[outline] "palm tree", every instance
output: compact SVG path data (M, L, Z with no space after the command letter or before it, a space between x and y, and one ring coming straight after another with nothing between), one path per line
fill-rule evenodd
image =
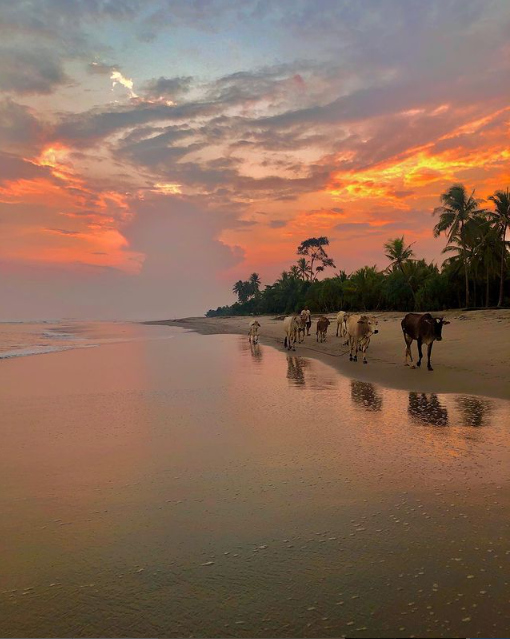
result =
M250 292L249 288L250 288L249 282L238 280L233 286L232 291L237 295L239 303L243 303L248 300L250 296Z
M261 281L258 273L254 272L250 276L248 281L250 286L251 292L251 294L256 296L259 292L259 288L261 284Z
M506 191L497 191L488 198L495 204L495 211L490 213L495 220L500 229L502 242L501 251L500 278L500 285L498 303L498 307L503 306L504 296L504 286L506 265L507 251L506 235L510 222L510 194L508 186Z
M300 258L297 262L297 270L298 268L300 274L299 277L304 280L308 280L309 278L310 270L309 265L306 259L307 258Z
M485 306L489 307L490 295L490 277L497 271L495 258L499 251L499 229L495 229L487 216L479 216L470 220L465 225L464 246L458 234L451 238L451 242L444 248L443 253L455 253L457 258L450 258L450 263L459 262L463 265L463 255L467 255L473 282L473 304L477 306L477 284L479 280L485 280L486 291L485 296Z
M414 253L411 247L415 243L413 243L406 247L405 245L404 236L389 240L384 246L386 252L385 254L388 259L392 262L389 268L394 267L398 267L403 273L403 264L414 257Z
M292 277L296 279L303 279L301 275L301 272L298 266L296 265L294 265L290 267L290 271L289 272L291 276Z
M491 277L498 273L498 260L497 256L500 251L501 237L499 228L494 226L489 218L483 218L478 226L478 236L474 250L474 256L477 263L484 272L486 289L485 304L487 308L490 306L490 283Z
M484 212L480 207L480 201L474 197L474 190L469 197L463 184L455 184L442 194L440 198L442 204L433 211L434 215L438 214L440 218L438 223L434 226L434 237L438 237L441 233L445 233L450 243L455 236L458 240L461 248L465 282L465 298L466 306L469 307L470 302L469 279L469 270L468 255L466 237L466 225L470 220Z
M411 279L404 269L404 265L412 259L414 258L414 252L411 247L414 243L407 246L405 244L404 236L388 240L384 246L386 256L391 262L387 270L398 268L404 276L411 291L413 299L416 305L416 297L414 289L411 283Z
M243 281L239 280L233 285L232 289L233 293L237 295L238 299L240 300L242 296L244 288L244 284Z

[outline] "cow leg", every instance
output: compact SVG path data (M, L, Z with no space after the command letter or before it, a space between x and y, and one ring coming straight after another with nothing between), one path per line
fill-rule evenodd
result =
M421 362L423 358L422 345L422 340L419 338L418 337L417 343L418 347L419 359L417 363L418 368L419 367L421 366Z
M358 357L357 355L359 347L358 339L354 339L354 352L353 361L357 362L358 361Z
M413 338L406 333L404 333L404 337L406 344L405 361L405 365L407 366L409 365L408 358L412 364L413 360L411 348L411 347L413 340Z
M336 333L336 337L340 336L339 335L339 325L337 321Z
M433 344L433 342L429 343L427 349L428 365L428 369L429 371L433 371L433 369L431 365L431 355Z

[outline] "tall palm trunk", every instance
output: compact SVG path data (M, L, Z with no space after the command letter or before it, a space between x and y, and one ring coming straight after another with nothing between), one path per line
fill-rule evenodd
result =
M414 290L411 284L410 280L407 276L404 270L402 262L401 264L400 262L399 267L408 285L412 295L414 307L413 310L416 310L416 295Z
M489 266L487 266L486 271L486 308L489 308L490 296L490 271Z
M501 267L500 276L500 287L499 292L498 307L501 307L503 305L504 297L504 285L505 277L506 255L506 247L505 243L507 227L507 225L505 222L504 226L502 238L503 242L502 251Z
M470 303L469 278L469 273L467 256L466 245L464 235L464 224L462 221L461 226L461 231L460 235L462 240L463 260L464 264L465 280L465 291L466 307L469 307Z

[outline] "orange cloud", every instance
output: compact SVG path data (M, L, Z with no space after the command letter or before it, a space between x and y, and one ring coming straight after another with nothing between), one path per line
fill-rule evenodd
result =
M2 252L3 257L24 261L52 263L80 262L88 264L118 268L127 271L136 272L142 267L143 255L130 251L128 242L122 233L122 225L132 217L127 195L113 190L98 190L76 173L69 159L70 148L58 143L53 143L43 149L37 158L28 161L35 165L48 168L51 177L45 178L10 180L0 187L0 203L39 208L40 225L34 224L34 213L30 214L30 225L19 213L14 221L10 221L8 231L4 234ZM73 228L62 228L62 219L73 220Z

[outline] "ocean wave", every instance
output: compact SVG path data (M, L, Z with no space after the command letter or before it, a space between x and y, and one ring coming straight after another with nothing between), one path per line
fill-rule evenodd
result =
M46 338L64 340L72 340L70 339L81 341L85 340L86 338L77 337L75 334L70 333L60 332L50 330L42 333L42 336Z
M86 345L78 345L56 346L36 346L3 352L0 352L0 360L21 357L58 352L81 348L90 348L97 347L97 344L88 344Z

